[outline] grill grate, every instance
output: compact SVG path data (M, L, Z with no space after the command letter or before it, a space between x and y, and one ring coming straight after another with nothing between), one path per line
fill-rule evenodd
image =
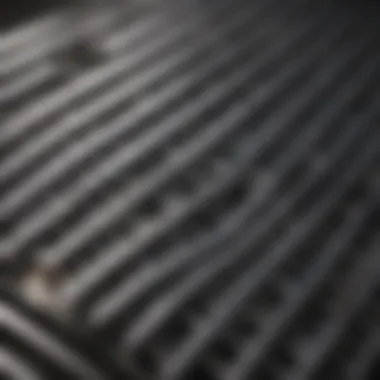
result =
M338 1L223 0L211 5L202 0L156 1L98 3L77 8L61 5L4 30L0 46L4 58L0 63L0 216L1 220L0 261L2 284L0 299L0 328L6 336L0 347L0 375L33 378L113 379L121 378L225 380L346 379L372 379L380 349L379 320L379 260L378 197L380 69L379 30L376 5Z

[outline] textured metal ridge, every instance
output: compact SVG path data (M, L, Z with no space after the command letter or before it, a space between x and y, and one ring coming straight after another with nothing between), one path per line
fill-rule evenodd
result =
M22 302L15 294L6 293L2 291L0 305L0 328L2 339L1 344L0 367L0 373L3 378L30 379L49 379L53 377L57 379L94 379L101 380L121 377L114 371L108 369L113 367L105 364L108 360L98 354L94 348L89 349L89 345L79 340L61 326Z
M378 6L333 0L223 0L211 3L203 0L129 1L60 5L2 31L0 50L0 337L0 377L23 379L86 379L309 380L373 380L380 353L379 317L380 259L379 250L380 66Z

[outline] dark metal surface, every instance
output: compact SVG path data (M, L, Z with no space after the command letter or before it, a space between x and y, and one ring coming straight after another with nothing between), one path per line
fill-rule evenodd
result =
M3 294L0 298L0 327L7 339L0 338L0 370L17 378L96 379L130 378L219 380L268 379L372 379L380 352L379 321L380 264L378 218L379 209L380 31L376 4L338 1L263 1L143 0L117 4L98 3L75 16L72 5L49 10L5 29L0 42L0 223L0 265Z

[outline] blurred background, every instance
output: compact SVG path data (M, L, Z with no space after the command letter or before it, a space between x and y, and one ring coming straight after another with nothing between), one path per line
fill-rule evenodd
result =
M108 380L120 379L189 380L380 380L380 236L379 231L380 163L380 7L378 1L338 0L123 0L43 1L3 0L0 13L0 379Z

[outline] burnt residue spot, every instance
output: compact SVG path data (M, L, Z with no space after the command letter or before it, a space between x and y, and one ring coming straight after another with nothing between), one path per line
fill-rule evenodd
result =
M20 293L27 302L40 309L51 313L60 318L65 318L70 309L69 305L59 297L59 285L61 281L59 274L53 274L42 268L31 268L22 275L19 282L19 289Z
M62 51L56 56L56 60L68 68L68 72L73 73L79 73L85 70L93 68L101 64L106 58L102 52L98 49L97 49L93 41L83 38L77 40Z

